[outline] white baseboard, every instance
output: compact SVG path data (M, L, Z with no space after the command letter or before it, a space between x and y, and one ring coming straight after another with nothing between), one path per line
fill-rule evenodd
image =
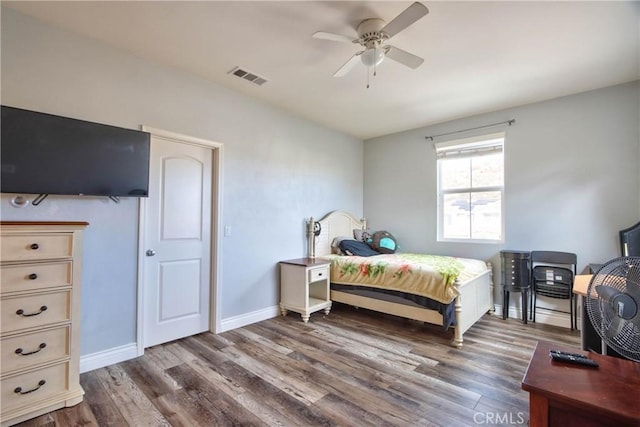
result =
M135 342L80 357L80 373L83 373L118 363L138 357L138 347ZM221 321L218 333L227 331L276 317L280 315L280 307L276 305L245 314L228 318ZM536 322L551 325L569 328L570 326L568 314L541 310L536 315ZM517 307L511 306L509 309L509 318L521 319L521 310ZM495 308L494 315L502 317L502 305L495 304ZM579 311L578 322L580 326L580 313Z
M139 357L138 347L136 343L133 343L86 355L80 357L80 373L83 373ZM221 320L220 327L218 333L234 329L258 322L276 317L280 315L280 309L277 305L245 314Z
M86 355L80 357L80 363L79 368L81 373L90 371L138 357L138 351L136 343L129 344Z
M570 321L569 314L545 310L539 307L539 309L536 314L536 323L538 323L556 326L570 328ZM522 319L522 312L518 307L510 306L508 314L509 318ZM494 315L502 317L503 309L502 305L495 304L495 310ZM578 314L578 329L580 326L581 316L579 309Z
M80 373L86 372L135 358L139 356L136 343L132 343L80 357ZM245 314L228 318L221 321L218 333L227 331L280 316L280 307L276 305ZM568 314L544 311L539 311L536 315L536 322L540 323L569 328L570 326ZM511 306L509 309L509 318L521 319L521 310L517 307ZM502 317L502 305L494 304L495 309L494 315ZM580 315L578 318L578 326L580 323Z
M218 333L224 332L258 322L276 317L280 315L280 309L278 305L269 307L244 314L224 319L220 322L220 326L217 332Z

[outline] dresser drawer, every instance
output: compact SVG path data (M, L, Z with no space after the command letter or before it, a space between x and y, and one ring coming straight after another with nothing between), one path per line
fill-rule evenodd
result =
M3 298L1 302L1 307L2 333L5 334L9 332L21 330L27 328L44 326L58 322L69 320L71 312L70 307L70 291L62 291L60 292L48 293L10 298Z
M4 293L9 292L26 291L42 289L54 286L69 286L72 282L72 261L63 261L65 262L39 263L15 265L5 265L1 267L1 277L0 290Z
M0 354L2 363L0 365L0 373L4 375L9 372L43 363L65 358L69 356L70 348L69 342L70 336L70 330L69 326L54 328L31 333L23 334L2 339L0 346Z
M320 267L322 268L317 268L309 270L309 282L313 282L326 279L328 277L329 271L327 267Z
M69 367L68 361L66 362L11 377L3 378L1 385L1 399L3 412L7 411L13 408L27 406L67 390L67 379Z
M14 261L72 257L73 238L72 234L12 234L10 235L4 235L0 243L0 255L3 262Z

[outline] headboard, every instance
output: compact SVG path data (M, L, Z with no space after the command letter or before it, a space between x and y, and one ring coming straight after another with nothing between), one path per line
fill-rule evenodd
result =
M366 229L366 219L358 219L350 213L343 211L332 211L316 222L320 224L321 230L319 236L314 236L314 225L316 221L312 216L307 224L307 234L309 246L309 257L321 256L331 254L331 244L334 238L340 236L348 236L353 238L353 229Z

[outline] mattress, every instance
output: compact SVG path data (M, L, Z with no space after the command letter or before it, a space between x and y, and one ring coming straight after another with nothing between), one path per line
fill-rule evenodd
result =
M402 253L384 254L367 257L332 255L325 256L330 260L330 279L332 283L349 286L362 286L374 289L382 289L401 292L428 298L443 304L450 304L459 294L458 287L480 275L486 273L488 268L484 261L472 259L424 254Z

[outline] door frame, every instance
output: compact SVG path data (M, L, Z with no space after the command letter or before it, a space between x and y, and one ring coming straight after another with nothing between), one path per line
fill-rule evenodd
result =
M209 331L217 333L221 322L220 297L221 260L222 234L221 218L222 206L223 171L223 144L221 143L177 133L143 125L142 130L150 133L152 138L160 138L174 143L199 146L210 149L212 154L211 217L211 256L209 318ZM144 251L147 205L147 198L139 198L138 244L137 281L137 320L136 335L137 356L142 356L144 352L144 282L144 266L145 256Z

